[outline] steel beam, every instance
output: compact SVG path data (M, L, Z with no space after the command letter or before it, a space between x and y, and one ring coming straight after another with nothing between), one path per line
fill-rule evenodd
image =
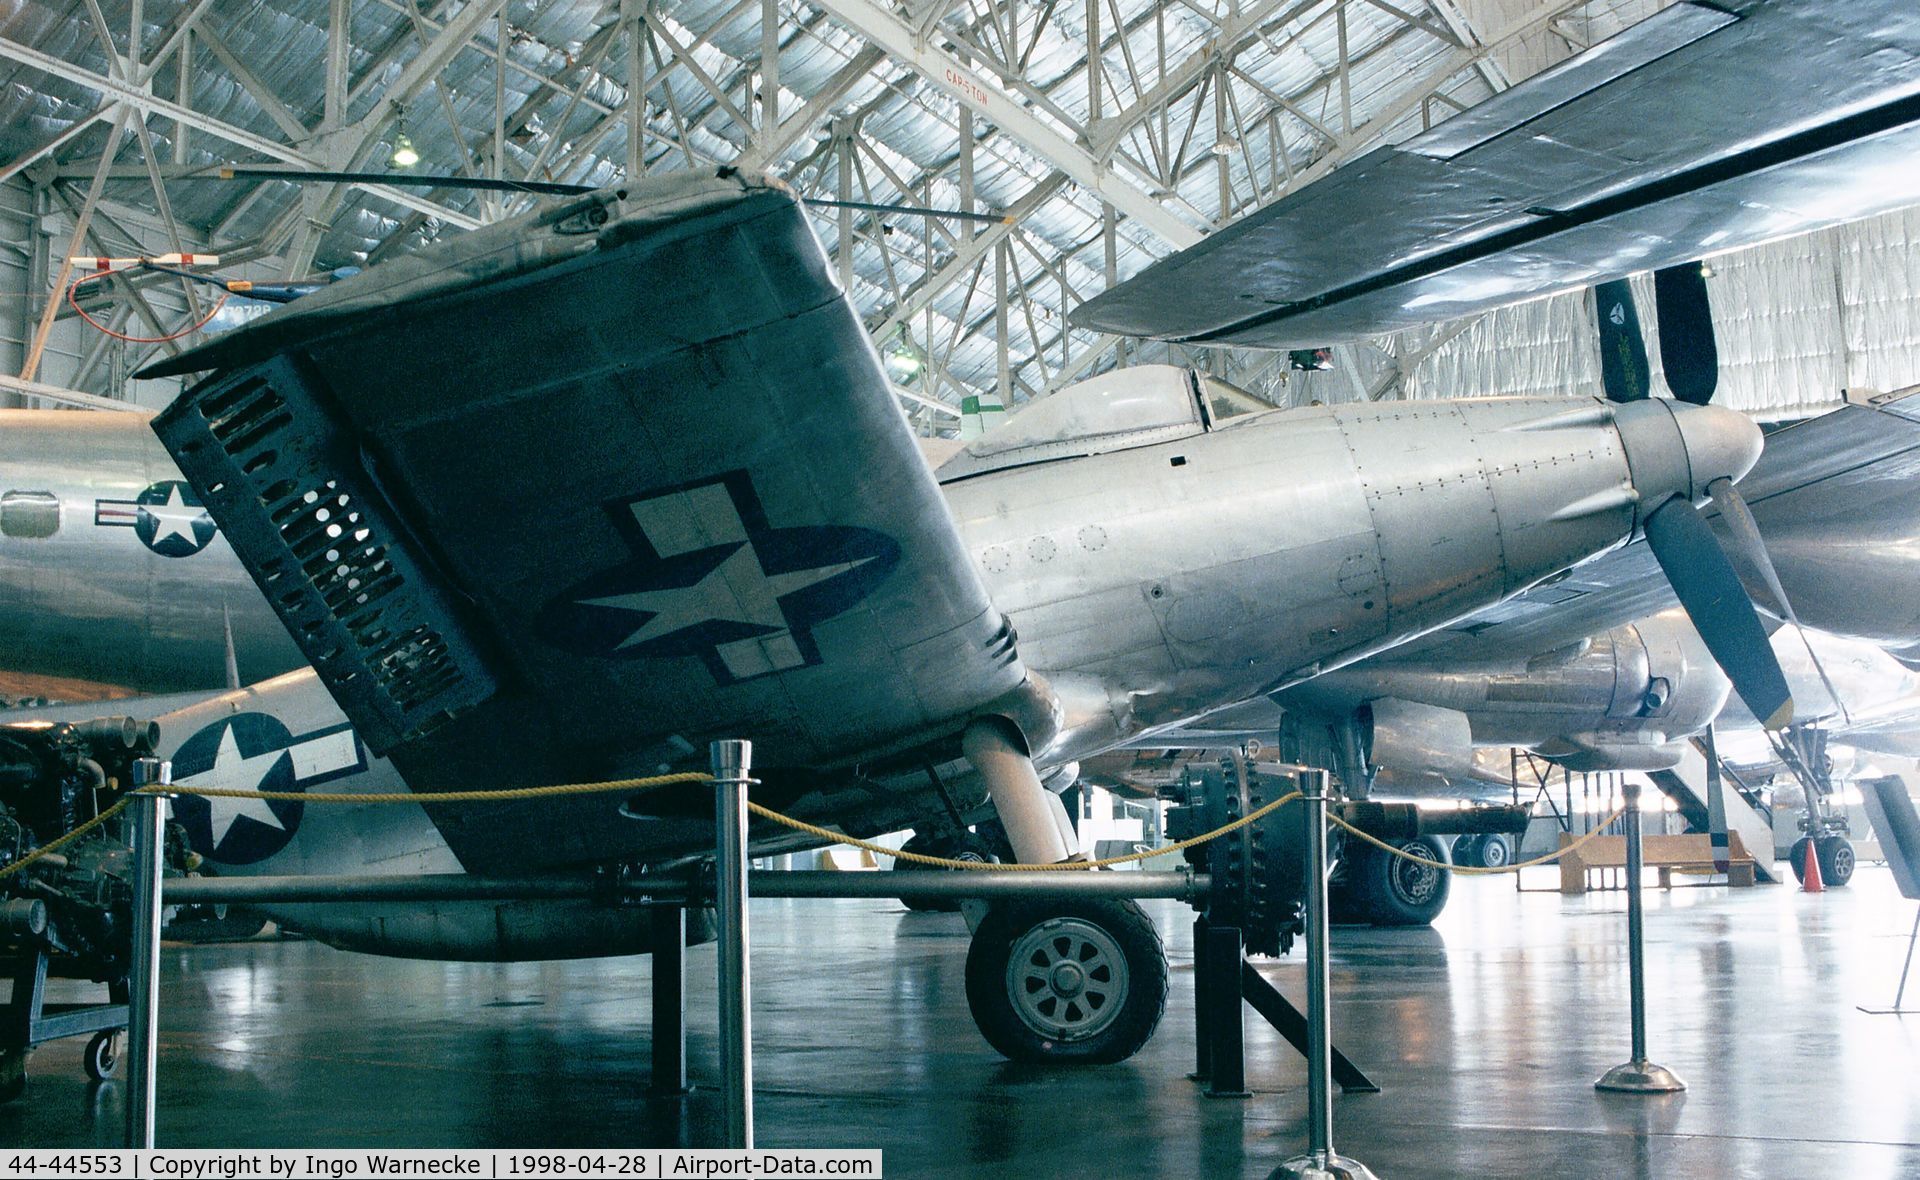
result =
M93 72L6 37L0 37L0 57L26 65L96 92L143 114L154 114L217 137L235 146L306 169L317 170L332 167L307 153L152 94L143 87ZM404 208L414 209L461 228L476 228L480 221L451 208L386 185L362 184L356 186Z
M817 5L968 108L991 121L1002 132L1065 173L1077 183L1180 250L1199 241L1203 234L1149 195L1120 178L1090 152L1050 126L952 54L921 39L914 28L871 0L820 0Z

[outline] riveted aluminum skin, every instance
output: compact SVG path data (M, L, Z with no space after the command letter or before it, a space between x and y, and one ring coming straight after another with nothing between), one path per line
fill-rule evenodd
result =
M1637 503L1690 494L1701 473L1715 467L1742 474L1758 449L1758 431L1738 414L1700 406L1629 415L1627 428L1615 426L1616 406L1559 399L1486 399L1461 402L1302 408L1251 418L1201 436L1058 463L1043 463L947 483L948 501L996 601L1020 630L1023 659L1059 690L1067 716L1048 757L1073 758L1317 674L1478 610L1623 540L1634 526Z

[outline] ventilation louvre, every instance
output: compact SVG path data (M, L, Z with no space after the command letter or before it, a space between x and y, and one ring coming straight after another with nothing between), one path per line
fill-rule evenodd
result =
M300 357L284 355L194 387L155 420L155 429L201 496L239 557L371 750L385 751L494 696L498 687L448 596L426 575L426 562L367 467L362 448L310 365Z

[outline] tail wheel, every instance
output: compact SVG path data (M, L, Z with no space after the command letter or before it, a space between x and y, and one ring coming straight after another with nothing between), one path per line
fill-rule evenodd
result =
M1828 836L1816 841L1816 857L1821 872L1823 884L1829 887L1844 887L1853 876L1856 865L1856 853L1849 839L1841 836Z
M1152 1036L1164 1011L1168 985L1167 958L1155 926L1133 901L1070 900L994 905L973 935L966 966L966 990L973 1017L988 1043L1014 1062L1111 1064L1132 1056Z

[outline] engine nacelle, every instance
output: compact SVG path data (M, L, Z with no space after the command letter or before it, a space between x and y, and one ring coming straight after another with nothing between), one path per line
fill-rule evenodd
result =
M1402 789L1423 785L1452 785L1473 778L1473 734L1468 716L1465 712L1386 696L1362 705L1361 716L1369 766L1378 774L1390 776L1395 787Z

